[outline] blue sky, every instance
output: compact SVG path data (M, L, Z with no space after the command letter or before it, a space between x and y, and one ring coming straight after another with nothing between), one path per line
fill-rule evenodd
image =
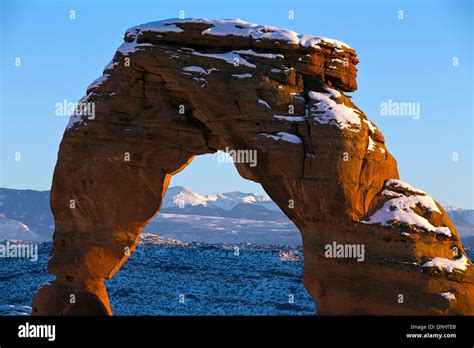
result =
M161 19L178 17L179 11L184 10L186 17L223 18L239 18L251 22L283 27L302 33L324 36L344 41L357 50L359 59L358 91L351 93L355 102L379 128L385 136L388 149L397 158L401 178L416 187L426 190L443 204L473 209L473 124L472 101L473 95L472 64L473 10L471 1L391 1L369 0L307 1L300 0L276 1L237 1L224 3L220 1L97 1L84 0L78 1L21 1L1 0L1 128L0 136L1 156L0 187L49 190L60 140L68 118L55 115L55 104L64 100L76 101L82 97L88 84L101 75L103 67L107 64L122 41L125 30L135 25ZM173 178L172 185L186 185L203 194L235 190L262 193L262 187L240 178L232 164L218 164L215 156L207 155L198 158L184 171ZM420 103L421 117L417 121L410 117L380 116L380 104L389 100ZM21 67L14 66L16 57L21 58ZM75 10L76 19L69 19L70 10ZM16 152L21 153L21 161L14 160ZM290 10L294 10L294 19L287 18ZM457 153L458 161L453 161L453 153ZM402 10L404 19L397 19ZM453 66L454 57L459 66Z

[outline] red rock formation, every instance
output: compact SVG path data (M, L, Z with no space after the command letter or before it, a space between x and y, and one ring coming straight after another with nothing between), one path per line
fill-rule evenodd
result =
M354 50L335 40L298 35L291 31L234 21L172 20L143 25L126 31L125 41L104 71L104 75L90 86L83 101L95 105L95 117L83 113L72 118L63 138L54 175L51 202L56 224L52 257L48 271L56 276L56 280L40 289L33 302L33 314L112 314L103 280L111 278L134 250L142 227L157 213L171 176L186 167L195 156L226 149L257 151L257 166L239 162L236 167L244 178L258 182L301 231L304 250L304 284L316 303L318 314L474 314L473 266L466 257L455 229L443 209L426 194L399 181L396 161L387 150L382 134L344 93L356 90L357 57ZM327 256L328 245L353 245L364 246L364 260L348 257Z

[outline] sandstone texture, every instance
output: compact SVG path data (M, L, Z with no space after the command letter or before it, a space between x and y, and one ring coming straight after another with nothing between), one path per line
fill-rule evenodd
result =
M443 208L424 192L400 181L396 161L387 150L383 135L345 93L357 90L356 51L336 40L297 34L291 31L234 20L207 20L185 19L155 22L131 28L101 77L90 85L81 103L94 103L94 116L79 112L71 118L60 147L51 193L51 204L55 220L53 250L48 269L57 279L39 290L33 301L33 315L112 314L103 280L111 278L134 250L142 228L158 211L172 175L184 169L195 156L227 149L256 151L258 164L236 163L241 177L258 182L301 231L304 253L304 285L316 303L318 315L474 314L474 272L454 227ZM325 248L335 242L340 245L364 245L364 261L349 257L326 257ZM72 293L76 302L69 301Z

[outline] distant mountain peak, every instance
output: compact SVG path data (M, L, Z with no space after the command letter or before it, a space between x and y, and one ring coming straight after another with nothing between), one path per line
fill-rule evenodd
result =
M182 208L186 206L204 205L205 207L207 204L207 198L201 195L196 193L187 187L179 186L169 187L163 200L163 208L177 206Z
M218 241L236 237L233 231L245 230L245 221L253 221L250 229L256 230L256 234L262 236L263 230L281 231L282 225L285 229L287 218L267 194L259 195L239 191L225 192L218 192L208 195L204 195L194 192L192 188L184 186L173 186L168 188L163 201L161 216L156 216L153 221L158 221L165 225L147 227L149 231L178 236L180 231L185 231L185 235L202 240L211 234L215 235ZM54 221L50 208L49 191L21 190L0 188L0 239L46 240L50 240L54 229ZM462 238L474 238L474 210L447 206L445 208ZM275 232L275 243L279 243L277 235L281 232ZM258 229L256 224L262 224ZM297 230L294 235L299 236Z

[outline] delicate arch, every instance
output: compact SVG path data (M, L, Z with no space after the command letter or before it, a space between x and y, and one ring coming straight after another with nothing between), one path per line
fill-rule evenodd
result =
M51 203L56 225L49 270L57 279L39 290L33 302L33 314L112 314L103 280L112 277L135 248L141 229L158 211L172 175L186 167L194 156L226 149L253 151L257 156L257 164L237 163L237 169L244 178L258 182L301 231L305 258L304 285L316 302L319 314L473 314L473 273L454 227L441 206L424 193L399 181L395 160L386 149L383 136L374 124L343 93L356 90L356 52L343 43L335 40L299 35L287 30L249 24L241 21L171 20L142 25L128 30L123 44L104 71L104 75L92 84L66 129L60 148L52 186ZM339 257L338 246L364 247L363 261L346 254ZM459 255L453 256L453 247L458 247ZM451 292L457 300L441 294ZM68 300L71 294L75 295L75 304Z

